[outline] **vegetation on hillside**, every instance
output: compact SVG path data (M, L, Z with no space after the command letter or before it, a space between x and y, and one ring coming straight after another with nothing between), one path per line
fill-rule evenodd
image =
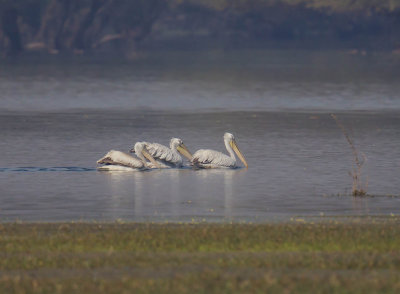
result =
M311 40L322 43L329 39L338 42L349 42L356 46L361 39L372 48L396 48L400 46L399 32L400 26L400 0L394 0L0 0L0 49L9 54L17 54L25 50L42 50L50 53L69 52L80 54L106 48L111 49L134 50L144 39L193 38L206 37L213 40L222 40L226 42L233 40L248 40L256 42L303 41Z

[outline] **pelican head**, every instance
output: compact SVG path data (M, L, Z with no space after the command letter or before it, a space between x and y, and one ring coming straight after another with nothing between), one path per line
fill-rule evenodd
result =
M245 166L247 169L248 167L248 166L247 162L238 147L234 136L233 134L227 132L227 133L224 134L224 142L229 144L239 158Z
M130 152L134 151L139 158L146 164L147 164L146 160L144 159L146 158L158 168L161 168L159 164L155 160L147 150L145 147L145 142L137 142L134 146L134 148L130 150L132 151Z
M170 141L170 148L171 150L175 149L189 160L189 161L192 160L192 155L188 149L184 144L182 140L178 138L172 138Z

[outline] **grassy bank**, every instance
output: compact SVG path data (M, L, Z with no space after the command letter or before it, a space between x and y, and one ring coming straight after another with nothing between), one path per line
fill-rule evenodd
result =
M400 217L338 222L271 224L152 224L116 223L100 224L94 223L0 224L0 293L158 293L162 292L179 293L230 293L234 292L251 293L321 293L364 293L368 292L393 293L400 291Z

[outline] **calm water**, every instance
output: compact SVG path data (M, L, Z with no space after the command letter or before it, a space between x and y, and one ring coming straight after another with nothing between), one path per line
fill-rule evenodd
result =
M338 52L222 52L185 53L151 54L132 61L110 59L98 60L79 58L66 61L36 60L1 61L0 66L0 220L138 220L209 220L214 221L237 220L287 220L294 216L396 214L400 212L400 57L382 54L352 56ZM236 134L238 144L249 163L249 169L195 171L190 169L121 173L97 172L95 161L111 149L126 151L137 141L144 140L168 144L170 137L181 137L192 152L203 147L224 151L222 136L226 130ZM356 145L368 158L363 171L368 180L368 192L376 196L362 199L337 195L350 193L352 158L351 151L340 130L330 116L333 111L353 135Z

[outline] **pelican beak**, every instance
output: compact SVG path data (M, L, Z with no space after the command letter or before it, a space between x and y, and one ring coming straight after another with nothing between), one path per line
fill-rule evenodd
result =
M193 156L192 155L186 146L183 143L178 146L177 147L178 152L182 154L184 156L190 161L191 161Z
M230 141L230 144L234 151L245 166L247 169L248 167L248 165L244 157L238 147L235 140L231 140L233 141Z
M158 168L162 168L161 167L154 159L151 155L152 154L149 154L147 150L143 149L142 152L143 155L152 163Z

